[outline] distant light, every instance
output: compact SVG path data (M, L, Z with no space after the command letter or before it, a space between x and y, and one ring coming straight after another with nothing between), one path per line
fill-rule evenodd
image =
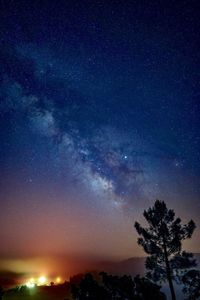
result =
M126 155L124 155L124 159L127 159L129 157Z
M29 288L34 288L35 286L35 284L34 283L29 281L29 282L26 283L26 286Z
M40 278L39 276L38 282L39 280L39 284L43 285L43 283L44 285L47 280L46 277L42 276Z
M34 283L34 278L31 278L30 281L32 283Z
M61 282L61 278L59 277L56 278L56 283L60 283Z

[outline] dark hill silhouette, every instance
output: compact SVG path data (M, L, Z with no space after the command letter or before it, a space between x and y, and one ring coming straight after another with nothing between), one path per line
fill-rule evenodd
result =
M120 275L125 274L133 276L135 276L139 273L142 277L144 275L145 271L145 263L146 257L134 257L118 262L105 261L98 264L97 267L98 270L104 270L107 272ZM198 264L197 268L200 268L200 253L193 254L196 259Z
M145 271L145 267L144 263L146 258L144 257L134 257L118 262L105 261L98 264L100 265L97 265L97 269L100 270L104 270L107 272L119 275L125 274L133 276L135 276L138 274L143 275Z

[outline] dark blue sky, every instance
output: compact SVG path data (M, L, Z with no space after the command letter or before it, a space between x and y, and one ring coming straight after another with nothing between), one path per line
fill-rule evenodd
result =
M136 243L136 236L133 226L134 221L140 219L143 210L153 203L156 198L164 200L185 220L193 218L198 226L200 212L199 197L200 155L199 112L199 72L200 66L199 37L200 19L196 1L116 1L11 1L1 1L0 36L0 100L1 128L0 136L1 194L0 227L5 229L0 235L2 245L0 252L2 257L34 256L50 254L71 254L107 257L127 257L142 254ZM198 228L193 241L186 246L193 251L199 251Z

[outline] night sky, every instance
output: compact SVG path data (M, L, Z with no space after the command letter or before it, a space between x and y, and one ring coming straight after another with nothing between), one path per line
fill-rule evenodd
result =
M200 201L200 136L199 79L200 61L199 40L200 16L197 6L198 1L105 1L101 0L89 1L56 1L2 0L0 12L0 120L1 124L0 139L0 268L23 272L33 265L42 266L33 259L64 257L107 259L121 259L144 255L137 243L137 235L133 225L136 220L141 222L143 210L152 205L155 199L164 200L185 222L192 218L198 227L192 240L186 244L186 249L200 253ZM50 263L44 263L43 269L48 268Z

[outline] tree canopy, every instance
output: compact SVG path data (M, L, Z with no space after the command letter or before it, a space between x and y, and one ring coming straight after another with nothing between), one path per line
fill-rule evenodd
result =
M135 222L135 227L140 237L138 239L138 244L143 247L144 251L148 254L146 261L146 267L148 271L147 276L155 282L162 281L168 281L171 293L172 299L176 299L175 293L173 285L173 280L180 280L181 277L186 269L196 266L196 262L192 254L182 250L182 242L186 239L191 238L196 226L193 220L191 220L186 224L182 224L181 220L178 216L176 219L174 210L167 208L165 202L158 200L156 200L153 206L144 211L143 215L148 224L148 227L143 227L137 222Z

